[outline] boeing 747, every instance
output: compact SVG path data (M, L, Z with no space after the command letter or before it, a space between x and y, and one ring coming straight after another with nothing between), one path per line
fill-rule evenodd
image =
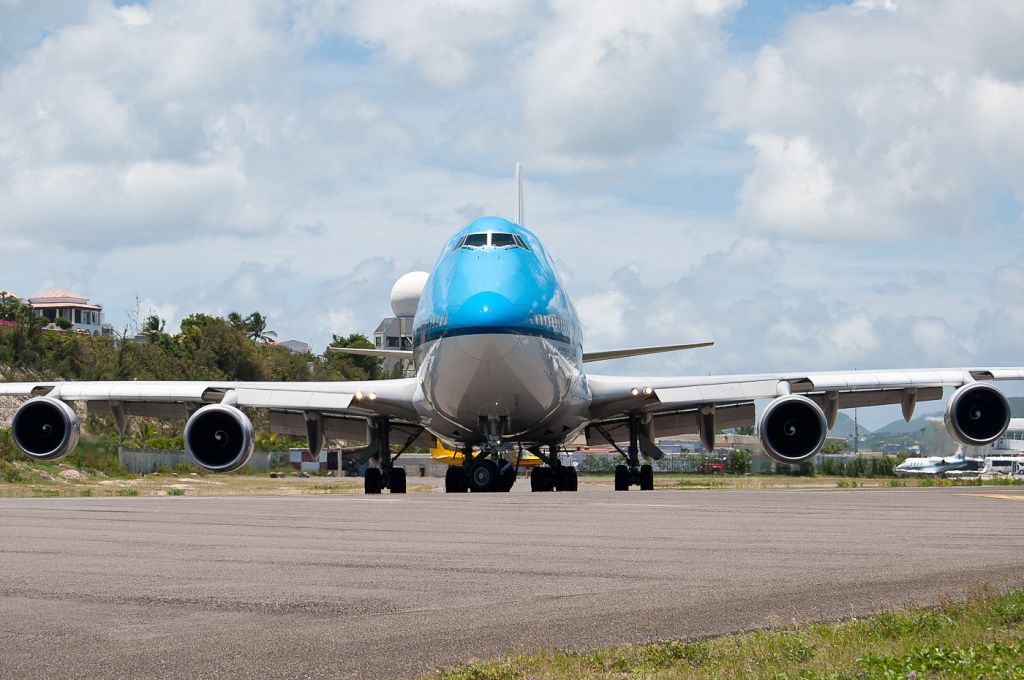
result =
M416 377L374 381L301 383L195 381L29 382L0 384L0 394L27 397L12 419L12 436L18 447L33 459L55 460L73 451L79 439L80 423L70 402L85 402L89 411L109 414L123 433L129 416L184 418L184 444L193 462L209 471L234 471L246 463L254 446L253 425L243 409L268 409L271 430L306 437L310 451L318 454L326 438L365 441L360 456L370 465L365 476L365 493L405 492L405 470L394 465L395 456L414 445L432 446L437 438L462 451L462 465L448 468L446 492L507 491L513 486L517 458L527 451L545 462L530 476L533 491L576 490L576 469L560 464L558 452L581 433L589 443L609 443L624 456L615 473L615 490L654 488L651 461L663 456L655 438L697 433L707 451L713 450L716 430L755 424L765 453L779 463L799 464L819 453L840 409L898 403L909 421L918 402L942 399L943 388L955 388L946 405L945 424L951 435L965 446L982 446L1000 439L1010 422L1008 399L989 381L1024 379L1024 368L989 367L775 373L715 376L608 376L590 372L588 365L597 361L705 346L710 342L592 352L586 347L579 317L540 238L522 225L522 184L517 172L517 208L514 220L488 216L471 222L445 241L433 270L424 278L415 308L413 350L344 350L359 353L412 359ZM755 400L771 400L756 419Z

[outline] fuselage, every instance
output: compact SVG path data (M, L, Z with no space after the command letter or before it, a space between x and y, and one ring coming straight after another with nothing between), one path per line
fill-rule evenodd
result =
M590 396L582 370L582 334L578 316L554 269L553 262L536 236L523 227L499 217L485 217L472 222L452 236L444 247L420 297L414 322L413 344L419 387L417 406L425 425L436 434L472 445L500 439L556 443L584 423L582 416Z

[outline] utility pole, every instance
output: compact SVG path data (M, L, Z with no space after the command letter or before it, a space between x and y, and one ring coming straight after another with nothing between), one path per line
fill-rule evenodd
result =
M859 434L858 413L858 409L855 408L855 419L854 437L855 447L855 455L859 457Z

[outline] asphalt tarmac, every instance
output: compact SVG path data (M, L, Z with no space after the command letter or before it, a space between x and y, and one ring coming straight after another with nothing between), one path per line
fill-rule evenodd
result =
M1024 584L1024 489L990 488L613 492L586 488L578 493L463 495L424 494L392 497L0 499L0 676L24 678L244 678L399 677L520 648L583 648L655 638L692 638L800 621L843 618L891 605L932 603L988 583L1000 588Z

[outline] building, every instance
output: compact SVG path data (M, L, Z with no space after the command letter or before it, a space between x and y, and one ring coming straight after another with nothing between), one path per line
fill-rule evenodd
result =
M373 335L375 348L385 350L413 351L413 323L420 296L429 276L428 272L411 272L399 278L392 289L390 299L392 310L395 316L383 319L375 330ZM391 373L397 364L402 364L402 377L412 377L416 374L412 360L393 357L385 357L381 366L386 373Z
M283 347L296 354L305 354L311 352L311 345L302 341L296 340L285 340L269 343L273 346L278 346Z
M87 298L72 292L62 289L54 289L28 298L28 305L36 315L45 318L52 323L61 318L66 319L72 323L72 330L87 332L93 336L108 335L113 335L113 327L105 322L102 306L97 304L91 304Z

